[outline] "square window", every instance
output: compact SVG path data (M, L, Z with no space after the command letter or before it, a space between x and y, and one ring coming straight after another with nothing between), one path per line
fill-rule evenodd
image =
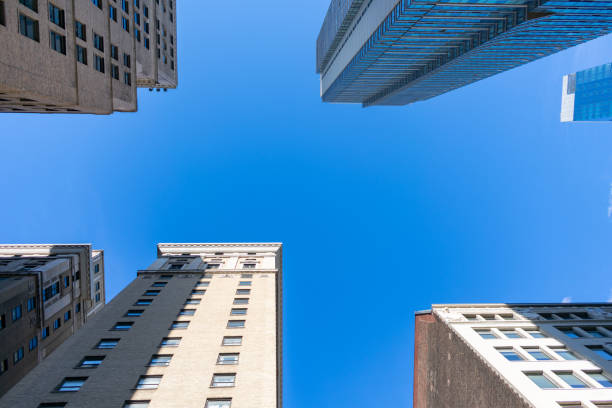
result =
M86 357L82 359L78 366L80 368L96 368L101 364L105 357L106 356L86 356Z
M240 353L220 353L217 360L217 364L222 365L233 365L238 364L239 354Z
M229 373L225 374L214 374L213 377L211 384L211 387L233 387L235 384L235 377L236 377L235 373Z
M242 345L242 336L225 336L223 339L222 345L225 346L238 346Z
M56 391L61 392L75 392L80 390L84 383L87 379L87 377L66 377L62 382L56 389Z
M229 320L227 326L227 328L244 328L245 326L245 320Z
M153 355L149 363L149 366L168 366L171 360L173 355L171 354L159 355L155 354L157 355Z
M117 322L113 327L111 330L118 331L127 331L133 326L133 322Z
M162 377L161 375L152 375L150 376L141 376L138 381L135 388L138 389L157 389L161 381Z
M120 339L101 339L99 343L96 346L97 349L112 349L116 347Z

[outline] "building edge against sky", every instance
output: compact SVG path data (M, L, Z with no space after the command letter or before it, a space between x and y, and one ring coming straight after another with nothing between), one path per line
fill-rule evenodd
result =
M104 266L104 253L100 250L95 250L88 244L16 244L0 246L0 397L85 325L87 321L102 309L105 303Z
M364 106L379 105L403 105L428 99L608 33L612 31L612 7L605 3L588 0L580 3L522 0L511 4L492 1L461 3L450 1L431 2L423 0L332 0L317 40L316 70L321 76L321 97L324 102L347 103L360 103Z
M431 310L415 313L414 408L433 408L447 406L467 406L517 408L608 408L612 406L612 303L571 304L447 304L433 305Z
M563 90L562 95L561 118L561 122L582 121L612 121L612 63L608 63L573 73L563 77Z
M52 3L41 0L0 0L0 42L4 46L0 55L0 112L77 113L109 114L117 111L132 112L137 110L137 87L164 89L178 87L176 16L176 0L129 0L122 1L100 0L56 0Z
M137 272L137 277L86 324L86 328L68 340L54 353L0 399L0 406L38 407L42 404L57 404L42 406L89 407L209 408L248 407L257 408L282 407L282 243L229 243L211 244L187 243L183 244L158 244L156 260L148 267Z

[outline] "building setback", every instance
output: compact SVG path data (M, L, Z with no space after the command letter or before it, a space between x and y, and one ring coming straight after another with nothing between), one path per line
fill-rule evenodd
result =
M612 63L608 63L564 76L563 81L562 106L561 117L561 122L582 121L608 121L612 120Z
M158 259L146 269L138 271L138 276L80 331L28 375L0 400L0 406L38 407L171 408L281 408L282 349L281 332L282 245L273 243L239 243L235 244L158 244Z
M433 305L431 310L416 313L414 375L414 408L482 407L527 408L612 408L612 304L597 304L489 304Z
M104 274L104 260L103 251L92 250L91 245L81 244L77 245L0 245L0 396L4 394L27 374L85 325L87 321L104 307L105 301Z
M0 112L77 113L109 114L117 111L132 112L137 110L137 87L156 88L177 88L176 33L176 5L174 0L0 0L0 42L2 49L0 56Z
M317 40L316 70L321 76L321 97L324 102L343 103L360 103L364 106L379 105L402 105L425 100L608 33L612 30L612 6L608 3L592 0L577 2L546 0L519 0L510 2L490 0L468 2L419 0L332 0Z

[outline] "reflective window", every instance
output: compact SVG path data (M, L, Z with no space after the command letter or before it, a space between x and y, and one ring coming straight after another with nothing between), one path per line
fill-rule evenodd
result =
M87 379L87 377L66 377L62 382L57 388L56 391L61 392L75 392L79 390Z
M157 389L161 381L162 377L161 375L156 375L154 376L141 376L138 381L135 388L138 389Z
M560 388L556 385L541 373L526 373L526 376L542 389L549 389Z
M101 364L105 357L106 356L88 356L84 358L80 361L79 367L82 368L96 368Z
M554 373L558 376L564 381L572 388L588 388L587 384L585 383L573 374L574 373L568 372L556 372Z
M213 379L211 385L213 387L233 387L235 384L235 374L231 373L233 374L215 374L213 375Z
M171 353L167 355L153 355L149 363L149 366L168 366L172 358L172 357Z

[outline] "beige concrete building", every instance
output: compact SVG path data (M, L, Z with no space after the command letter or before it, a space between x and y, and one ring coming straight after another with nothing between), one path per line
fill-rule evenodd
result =
M80 113L108 114L118 111L128 112L137 110L137 87L164 89L177 87L176 28L176 0L0 0L0 42L2 49L0 56L0 112Z
M171 408L280 408L282 404L282 244L273 243L197 244L158 244L158 258L146 269L138 271L138 276L99 313L86 324L86 329L72 337L0 400L0 406L38 407Z
M608 303L596 304L569 304L461 304L433 305L431 310L417 313L415 341L414 408L479 407L530 408L612 408L612 305Z
M0 396L4 394L34 368L86 324L89 319L103 308L105 301L104 278L104 260L103 251L92 250L91 245L80 244L76 245L0 245Z

